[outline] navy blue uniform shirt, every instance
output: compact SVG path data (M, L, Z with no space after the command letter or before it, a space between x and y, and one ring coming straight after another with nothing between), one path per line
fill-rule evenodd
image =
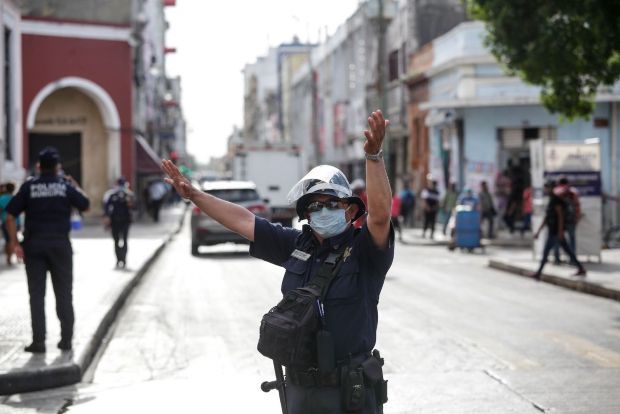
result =
M22 212L26 212L25 229L27 234L32 235L40 233L68 234L71 228L70 219L72 208L76 208L81 211L88 209L90 200L80 193L73 185L51 173L42 173L40 177L30 180L23 184L7 206L6 211L15 217L19 216Z
M336 360L344 360L348 354L357 355L370 352L375 345L378 320L377 308L380 294L387 272L392 264L394 253L394 231L390 229L388 247L384 250L380 250L375 246L365 222L357 231L352 225L342 234L326 239L320 245L307 225L302 231L273 224L262 218L256 216L255 225L254 241L250 246L250 255L287 269L281 287L282 294L307 285L318 272L332 247L343 243L355 237L349 257L344 261L339 273L332 282L324 300L326 329L333 335ZM291 256L297 250L309 254L309 258L305 261Z

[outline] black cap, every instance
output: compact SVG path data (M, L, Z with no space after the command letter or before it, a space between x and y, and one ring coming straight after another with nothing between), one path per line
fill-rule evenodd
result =
M47 164L52 162L59 163L60 161L60 155L57 149L53 147L48 146L39 153L39 162L41 163L45 163Z
M544 184L545 187L555 187L555 181L551 179L547 179Z
M117 184L123 186L127 181L125 177L123 176L122 176L117 179Z

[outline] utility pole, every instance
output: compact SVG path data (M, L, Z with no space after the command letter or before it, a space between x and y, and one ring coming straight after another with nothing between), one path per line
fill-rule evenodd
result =
M388 114L387 83L386 70L386 61L387 63L386 46L385 42L387 28L385 16L385 0L378 0L378 4L379 8L378 13L378 21L379 27L378 46L377 67L378 73L377 92L380 108L386 118ZM386 171L388 175L388 179L392 180L390 165L390 139L389 130L386 130L384 142L384 160ZM378 108L372 108L373 111Z

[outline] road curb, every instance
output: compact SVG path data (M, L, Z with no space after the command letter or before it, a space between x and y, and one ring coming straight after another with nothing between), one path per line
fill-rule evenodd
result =
M541 276L540 281L558 286L579 292L606 298L611 300L620 301L620 291L607 288L585 280L572 280L561 277L543 273ZM521 267L508 264L500 261L490 260L489 263L489 267L524 277L531 278L525 274L530 270Z
M174 230L170 231L159 246L126 285L100 323L92 338L82 354L76 357L73 362L46 367L22 370L0 374L0 395L10 395L20 393L36 391L70 385L80 382L84 373L90 365L102 344L102 341L120 313L127 299L133 290L140 282L152 265L175 235L179 233L185 220L186 210L182 215L178 225Z

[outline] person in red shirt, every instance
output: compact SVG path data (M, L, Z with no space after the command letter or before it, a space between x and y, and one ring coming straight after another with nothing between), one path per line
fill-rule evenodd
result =
M568 178L566 176L562 176L558 182L558 186L554 188L554 194L561 198L566 203L565 214L565 223L564 230L568 233L569 245L576 257L577 254L576 237L576 227L581 215L579 195L578 191L574 187L570 187ZM554 249L555 264L561 263L559 253L559 251L557 243Z
M524 234L529 228L531 223L531 219L533 212L533 192L531 187L529 187L524 190L523 195L523 211L524 217L522 227L520 232L523 239Z
M351 188L353 191L353 195L357 196L362 199L366 207L366 211L368 211L368 200L365 185L365 181L362 179L355 179L351 184ZM366 213L353 223L355 227L361 227L364 223L366 219Z
M402 235L402 229L399 218L402 202L400 198L392 188L392 192L393 196L392 199L391 214L391 218L394 228L398 231L399 237L399 241L403 242Z

